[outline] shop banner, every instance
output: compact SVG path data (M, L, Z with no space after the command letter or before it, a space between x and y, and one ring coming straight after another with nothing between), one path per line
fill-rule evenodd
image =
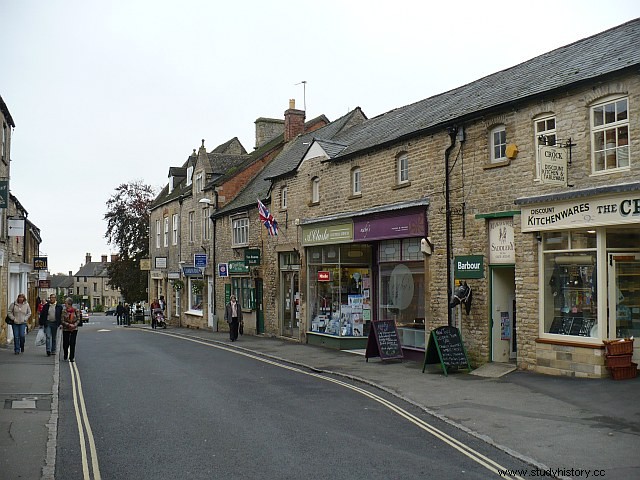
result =
M426 235L426 230L425 211L419 211L421 212L408 214L374 218L370 217L365 217L354 222L354 240L378 240L408 237L422 237Z
M640 222L640 192L626 192L605 197L593 198L584 197L563 202L546 203L533 206L523 206L521 212L521 228L523 232L530 232L554 230L565 228L577 228L636 223Z
M456 256L454 259L454 277L457 279L477 279L484 278L483 255L469 255L467 256Z
M327 225L323 224L319 225L315 225L303 226L303 245L308 246L326 244L345 243L353 241L353 223L347 223L335 224Z

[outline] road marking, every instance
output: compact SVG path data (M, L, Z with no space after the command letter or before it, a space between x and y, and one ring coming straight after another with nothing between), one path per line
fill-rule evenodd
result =
M467 457L504 479L524 480L519 475L505 475L506 468L460 441L440 430L434 426L410 413L397 405L365 389L319 373L306 371L300 368L275 361L270 359L229 347L177 334L145 330L140 330L156 334L165 335L237 354L265 363L299 373L310 376L342 386L367 397L379 403L440 440L460 452Z
M81 453L84 480L89 480L92 478L90 474L86 448L86 442L88 441L89 445L93 475L93 480L101 480L95 443L92 431L87 414L79 372L75 362L69 362L69 366L71 374L74 407L78 429ZM86 439L85 436L85 429L86 431Z

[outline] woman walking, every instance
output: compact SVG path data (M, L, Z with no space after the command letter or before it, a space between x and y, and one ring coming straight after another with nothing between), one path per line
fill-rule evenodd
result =
M73 300L70 298L66 298L62 315L63 339L63 348L64 360L69 360L70 362L74 362L76 341L79 321L81 317L79 311L73 307Z
M12 326L14 339L14 354L24 353L27 322L31 315L31 310L24 294L20 293L15 301L9 307L8 316L13 322Z

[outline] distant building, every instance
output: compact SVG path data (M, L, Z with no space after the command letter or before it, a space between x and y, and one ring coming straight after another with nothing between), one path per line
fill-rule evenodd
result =
M102 255L101 261L97 262L92 261L91 253L87 253L85 259L85 263L74 275L74 294L78 296L82 297L82 301L89 309L94 309L99 305L103 306L105 309L117 306L118 302L122 300L120 291L111 287L109 284L108 267L109 263L117 261L118 255L111 255L110 262L107 255Z

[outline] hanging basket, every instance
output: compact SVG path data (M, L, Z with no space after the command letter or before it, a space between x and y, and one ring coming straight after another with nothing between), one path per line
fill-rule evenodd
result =
M173 289L177 291L181 291L184 286L184 282L181 280L174 280L173 283Z

